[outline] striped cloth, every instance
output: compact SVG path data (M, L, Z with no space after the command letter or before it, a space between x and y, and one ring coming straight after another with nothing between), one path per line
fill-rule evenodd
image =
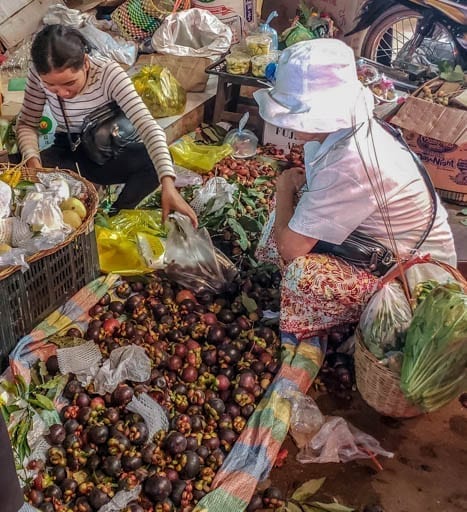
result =
M44 360L56 353L57 345L45 341L50 337L56 335L64 335L68 329L73 326L85 331L90 320L88 311L114 284L120 277L114 274L110 274L93 281L76 293L72 298L42 321L32 332L22 338L10 354L10 368L14 375L21 374L29 383L29 368L39 359Z
M318 337L298 342L294 335L282 333L283 360L280 370L255 411L249 419L246 427L236 442L216 476L213 485L213 490L202 499L193 512L242 512L247 506L258 483L267 477L273 466L280 448L288 432L291 413L291 402L284 397L288 391L299 391L304 393L309 389L323 362L326 347L322 346Z

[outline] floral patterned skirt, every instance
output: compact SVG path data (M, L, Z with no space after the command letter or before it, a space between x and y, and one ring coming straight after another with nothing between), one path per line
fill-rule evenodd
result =
M281 269L282 278L280 322L281 331L293 334L299 341L310 338L339 325L357 322L366 304L378 287L378 278L367 272L349 264L340 258L325 254L310 254L295 259L287 265L283 264L278 253L274 238L274 210L263 230L256 254L258 261L274 263Z

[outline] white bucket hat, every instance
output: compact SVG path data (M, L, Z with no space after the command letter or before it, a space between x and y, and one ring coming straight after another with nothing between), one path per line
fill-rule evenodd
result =
M351 48L337 39L316 39L295 44L283 51L278 61L275 84L272 88L258 90L253 94L259 106L259 114L266 121L275 126L307 133L329 133L367 121L372 116L374 101L371 92L361 84L357 77L354 54Z

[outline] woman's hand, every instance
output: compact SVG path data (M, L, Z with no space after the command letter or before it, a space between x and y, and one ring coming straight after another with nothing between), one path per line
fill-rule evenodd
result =
M196 213L194 211L182 197L179 193L174 184L174 179L168 176L161 179L162 190L162 196L161 200L162 204L162 212L164 222L172 211L176 211L189 217L194 227L198 228L198 221Z
M42 164L39 158L35 157L31 157L25 162L25 166L29 168L42 168Z
M295 167L286 170L281 173L277 179L276 184L276 191L279 193L286 192L295 194L301 189L306 182L306 177L305 170L299 167Z

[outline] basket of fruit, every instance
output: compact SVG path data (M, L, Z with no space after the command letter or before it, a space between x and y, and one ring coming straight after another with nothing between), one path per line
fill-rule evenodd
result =
M6 357L20 337L30 332L34 326L67 300L82 287L99 275L99 270L93 221L98 205L98 195L93 185L75 173L66 170L50 169L34 169L6 164L0 164L0 214L0 240L2 252L0 260L3 264L0 268L0 307L6 318L10 318L12 322L2 322L0 326L0 366L4 366ZM59 232L62 227L63 235L57 238L58 243L45 249L32 253L30 248L42 246L40 239ZM58 200L54 211L48 209L49 197L64 197ZM8 264L10 252L14 254L12 261L23 260L23 264ZM45 210L41 212L40 204L46 205ZM44 197L41 204L40 197L43 192Z

